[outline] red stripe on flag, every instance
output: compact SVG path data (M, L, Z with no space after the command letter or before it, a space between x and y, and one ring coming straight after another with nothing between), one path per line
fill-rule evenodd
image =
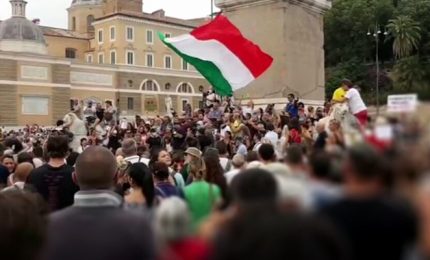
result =
M237 27L230 22L224 15L218 15L213 21L194 30L190 33L197 39L202 40L217 40L223 44L234 54L238 57L247 68L251 71L252 75L256 78L269 68L273 61L272 57L262 51L259 46L256 45L244 37Z

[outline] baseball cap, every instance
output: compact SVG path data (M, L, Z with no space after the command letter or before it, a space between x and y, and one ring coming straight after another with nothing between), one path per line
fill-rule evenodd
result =
M189 147L185 152L185 154L188 154L195 157L199 159L201 159L202 153L200 150L194 147Z

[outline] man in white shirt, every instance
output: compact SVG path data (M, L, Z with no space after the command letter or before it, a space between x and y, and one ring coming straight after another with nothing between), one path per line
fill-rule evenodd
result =
M345 98L348 103L351 113L355 116L362 126L366 126L367 125L368 115L367 108L363 100L362 99L360 94L356 87L351 87L344 85L344 90L347 91Z
M124 160L132 164L138 163L139 162L143 163L148 166L149 162L149 159L141 157L137 155L137 144L135 140L131 138L129 139L125 139L122 144L122 151L124 155Z
M269 131L265 134L264 138L270 140L270 141L274 148L275 147L276 147L279 138L278 134L274 131L274 127L273 124L269 123L266 126L267 131Z
M232 169L226 173L224 175L228 184L229 186L234 177L240 173L241 171L245 169L246 165L245 157L243 155L237 154L233 157L232 162Z

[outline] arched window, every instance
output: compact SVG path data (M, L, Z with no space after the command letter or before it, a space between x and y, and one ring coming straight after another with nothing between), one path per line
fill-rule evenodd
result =
M151 80L146 81L143 85L142 88L143 91L158 91L158 88L157 84L153 81Z
M87 18L87 31L90 32L94 32L94 26L91 24L93 23L95 19L93 15L88 15Z
M193 90L189 83L183 83L178 87L177 92L182 93L193 93Z
M72 17L72 29L71 27L72 31L76 31L76 17Z

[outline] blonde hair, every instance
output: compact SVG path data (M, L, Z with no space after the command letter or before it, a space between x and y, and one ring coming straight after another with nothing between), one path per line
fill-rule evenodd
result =
M203 159L201 158L197 158L193 157L193 158L190 162L190 173L192 177L196 180L203 180L206 176L206 165Z

